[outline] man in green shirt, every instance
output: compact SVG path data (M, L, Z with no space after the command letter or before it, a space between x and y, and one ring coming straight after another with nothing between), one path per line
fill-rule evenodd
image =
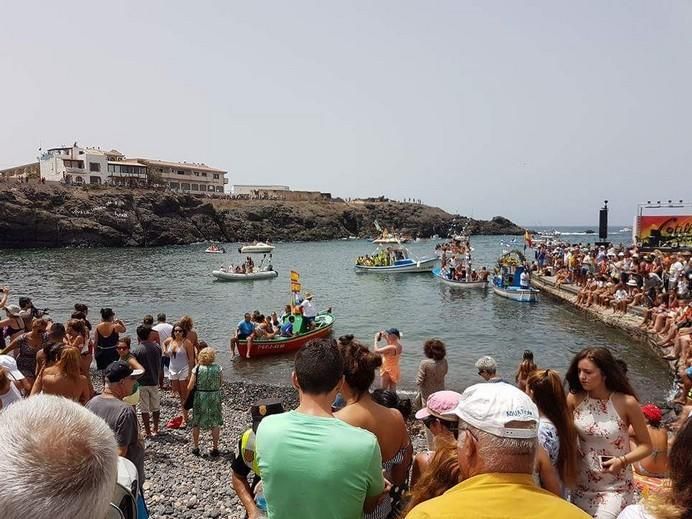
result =
M312 341L300 349L296 356L292 382L299 393L300 405L295 411L266 417L259 426L256 439L257 454L270 519L298 518L305 519L360 519L364 511L373 509L386 490L382 471L380 450L375 436L368 431L351 426L332 416L331 405L343 381L343 362L335 342L331 339Z

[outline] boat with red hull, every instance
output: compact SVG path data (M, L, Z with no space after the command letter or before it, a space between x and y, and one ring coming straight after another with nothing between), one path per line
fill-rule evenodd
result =
M304 324L301 316L295 316L294 328L302 329L300 333L290 337L279 337L268 339L263 339L253 340L249 353L248 350L247 340L238 341L238 351L241 357L248 358L273 355L294 352L311 340L329 336L332 332L334 321L334 316L330 313L324 313L318 315L315 320L316 327L311 330L302 331Z

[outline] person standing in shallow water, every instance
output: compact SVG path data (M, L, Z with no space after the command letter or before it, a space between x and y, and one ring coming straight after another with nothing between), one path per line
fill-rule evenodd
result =
M387 330L378 332L375 336L373 347L374 352L382 356L382 366L380 370L381 384L381 389L388 389L396 391L396 387L400 379L400 358L403 351L403 347L400 342L400 331L394 327ZM380 347L379 343L382 339L386 340L387 345Z
M635 501L633 477L630 465L639 461L651 453L651 442L644 417L635 393L629 382L609 350L601 347L584 348L574 358L565 376L570 392L567 398L568 407L573 412L575 425L580 441L580 454L578 458L577 484L572 494L572 502L597 519L614 519L628 505ZM632 426L636 448L630 449L628 429Z

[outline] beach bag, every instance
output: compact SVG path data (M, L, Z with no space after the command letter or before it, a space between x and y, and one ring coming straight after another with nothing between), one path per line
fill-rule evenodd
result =
M193 408L194 400L197 388L198 380L199 365L195 371L195 383L192 389L188 394L183 406L185 410L190 410Z

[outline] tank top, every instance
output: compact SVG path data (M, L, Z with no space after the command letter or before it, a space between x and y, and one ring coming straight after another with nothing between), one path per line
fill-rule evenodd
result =
M106 337L102 336L97 328L96 332L97 336L97 347L100 349L111 349L115 348L119 339L119 335L114 329L109 336Z
M187 352L184 347L178 347L174 354L171 347L169 351L170 365L169 369L175 372L179 372L188 366L188 357Z

